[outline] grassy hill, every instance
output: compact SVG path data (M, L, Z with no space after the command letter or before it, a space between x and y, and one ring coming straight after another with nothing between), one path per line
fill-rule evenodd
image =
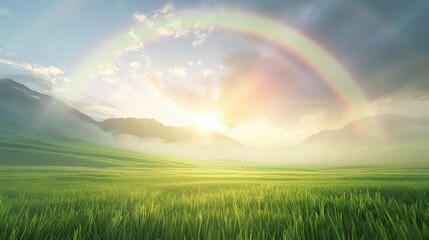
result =
M204 161L147 154L112 148L74 139L59 140L52 137L20 133L9 130L0 130L0 239L257 239L426 239L429 234L429 172L419 164L408 163L407 170L383 163L355 166L347 165L308 167L254 164L220 161ZM423 155L421 160L428 161Z

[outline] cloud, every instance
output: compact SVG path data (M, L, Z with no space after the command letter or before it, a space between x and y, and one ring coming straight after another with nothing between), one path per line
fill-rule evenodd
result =
M155 25L161 22L168 19L172 19L174 16L174 6L172 2L167 2L162 8L154 11L152 15L147 15L139 12L135 12L132 16L136 23L132 26L129 33L132 37L138 41L140 41L134 29L142 26L151 27L153 28L152 31L156 31L160 36L178 38L185 39L191 36L195 38L191 43L193 47L197 47L201 45L208 40L210 35L214 29L207 20L203 20L195 22L193 27L184 28L180 20L169 21L168 24L162 24L162 26Z
M155 71L151 77L157 79L161 78L162 76L163 78L164 73L163 72L158 70L159 71Z
M157 23L161 20L172 16L172 14L174 7L173 3L169 2L167 2L161 9L155 10L151 16L149 16L143 13L139 12L135 12L132 14L132 18L137 22L141 24L152 25L155 23Z
M188 109L192 111L199 112L209 107L214 106L214 100L206 96L209 96L203 92L198 92L198 90L189 88L183 86L179 86L168 84L164 82L158 78L153 78L150 83L162 94L170 99L172 99L177 106Z
M400 60L396 63L388 67L384 67L382 71L378 71L372 74L368 74L364 78L360 79L360 84L369 98L374 101L378 101L388 99L404 101L404 99L417 100L429 94L429 82L427 78L429 74L429 58L417 58L411 59L407 58L407 59Z
M191 32L189 29L182 29L175 31L174 36L176 38L185 38L189 36Z
M55 86L53 86L53 88L49 91L54 94L57 93L65 92L66 90L63 88Z
M141 23L146 23L148 20L147 16L144 15L144 14L137 12L136 11L133 15L133 19Z
M219 114L226 125L232 127L239 123L250 122L265 119L271 123L281 127L284 123L291 124L308 123L313 120L321 121L331 117L339 119L343 109L330 89L319 79L308 73L308 69L296 64L286 56L275 53L265 55L249 52L233 52L225 57L222 64L229 69L229 73L220 77L217 81L210 80L214 72L210 69L201 70L202 74L201 87L188 88L157 81L154 85L161 93L174 101L177 105L195 112L211 109Z
M95 98L86 95L84 96L83 96L81 100L79 100L61 99L64 101L68 104L75 108L96 119L97 120L105 120L106 118L115 117L121 109L117 106L109 102Z
M150 25L154 24L154 23L159 21L161 19L166 17L171 16L171 12L173 11L174 7L173 3L169 2L167 2L162 8L155 11L151 17L149 17L146 15L142 13L138 12L136 12L132 15L133 19L140 23L144 23Z
M136 52L140 50L144 49L144 45L143 42L139 41L138 42L125 48L124 52Z
M110 76L114 74L118 69L114 64L110 63L107 63L99 65L97 70L94 74L93 72L93 77L102 76Z
M49 91L49 92L54 89L54 84L52 81L39 77L25 75L21 75L15 74L17 75L1 75L0 78L8 78L16 81L25 85L34 90L42 92Z
M182 77L187 76L187 69L184 67L174 67L169 69L168 68L168 72L169 72L178 76Z
M63 70L57 67L51 66L45 66L38 64L34 64L25 62L17 61L13 61L0 58L0 65L5 65L18 69L24 70L45 78L53 82L55 82L58 80L63 79L62 75L64 74Z
M129 67L134 70L135 70L139 69L141 65L140 62L134 61L129 63Z
M203 78L209 78L213 76L214 74L214 73L213 69L205 69L201 70L201 71Z
M207 41L208 37L208 34L206 33L199 33L195 35L195 37L196 39L192 42L192 46L195 47L202 45L203 43Z
M174 7L172 2L167 2L167 3L163 8L159 10L160 13L165 14L172 12L172 11Z
M145 65L147 68L151 68L152 66L152 62L150 56L146 54L141 54L140 57L145 61Z
M14 16L13 12L9 9L1 7L0 8L0 16Z
M102 79L105 83L114 85L118 83L120 80L117 78L107 77L106 77L102 78Z
M189 35L189 31L182 29L176 29L172 26L161 26L153 27L153 25L158 23L173 16L172 12L174 8L173 4L171 2L167 2L161 9L155 10L151 16L137 11L132 14L132 18L136 21L129 27L129 31L125 35L130 38L128 40L129 42L127 47L123 49L119 50L115 52L117 59L120 61L125 54L139 52L143 53L145 46L136 29L143 27L150 28L151 31L156 31L159 35L167 37L175 36L177 38L184 38ZM113 75L117 70L114 64L105 63L99 66L99 68L96 72L92 73L92 77L96 77L98 75ZM149 57L146 54L141 56L146 59L147 66L151 65Z

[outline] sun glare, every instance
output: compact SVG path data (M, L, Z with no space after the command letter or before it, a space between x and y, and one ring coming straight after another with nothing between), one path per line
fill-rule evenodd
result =
M209 112L210 113L205 113L201 114L196 117L196 123L205 130L217 130L222 131L224 128L224 126L217 116L216 114Z

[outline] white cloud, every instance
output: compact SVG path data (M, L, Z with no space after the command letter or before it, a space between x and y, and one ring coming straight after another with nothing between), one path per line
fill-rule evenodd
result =
M165 37L186 38L192 35L195 38L192 42L192 46L196 47L201 45L208 40L210 35L214 29L209 20L204 20L198 21L192 25L194 27L184 27L182 22L179 20L175 20L169 21L167 25L157 26L156 24L164 20L171 18L174 14L174 7L173 3L169 2L158 10L154 11L153 15L149 16L139 12L135 12L132 16L137 23L131 27L129 34L138 41L140 41L137 35L134 30L135 27L138 27L138 24L155 25L155 30L158 35Z
M97 117L101 119L105 119L111 117L116 117L119 109L114 105L107 103L103 102L99 102L97 103L83 103L85 113L90 113L92 117L93 116Z
M141 42L139 42L137 43L126 48L125 47L125 51L130 52L135 52L140 50L144 48L144 44Z
M176 75L179 76L184 77L182 76L187 76L187 73L186 68L182 67L173 67L175 68L170 68L168 71L171 73Z
M105 83L114 85L118 83L119 81L119 79L118 78L106 77L107 78L103 78L103 80Z
M156 30L158 34L162 36L167 37L171 36L175 34L175 31L171 30L173 29L162 27L158 27Z
M208 78L212 76L213 76L214 72L212 69L204 69L202 70L201 71L201 72L204 78Z
M203 43L207 41L208 37L208 34L206 33L199 33L195 35L196 40L192 42L192 46L195 47L202 45Z
M151 58L147 55L143 54L139 55L144 59L146 63L146 67L149 68L152 66Z
M135 21L139 23L143 23L149 25L153 25L153 24L158 22L161 18L165 18L171 16L172 16L172 12L174 8L173 4L170 2L167 3L167 4L162 7L162 8L155 11L154 12L152 16L150 17L142 13L138 12L133 13L133 15L132 16Z
M188 65L190 66L194 66L194 62L190 61L188 61Z
M136 29L132 28L128 31L128 35L132 38L138 42L139 40L140 42L140 39L135 32L135 30Z
M122 50L116 51L117 56L121 56L125 53L132 52L136 52L140 50L144 49L144 44L137 35L133 27L132 26L128 32L128 36L131 38L132 44Z
M42 75L51 76L56 76L60 74L63 74L63 71L57 67L51 66L46 67L41 65L32 65L32 71L36 73L38 73Z
M60 68L52 66L45 66L38 64L34 64L25 62L17 61L12 61L0 58L0 65L7 65L11 67L28 71L35 74L43 77L55 83L58 79L62 79L62 74L65 74L64 73Z
M189 36L191 32L189 29L180 29L176 31L175 32L174 37L177 38L185 38Z
M60 93L65 91L65 89L63 88L58 87L54 86L53 86L50 91L55 94L56 93Z
M118 53L118 55L122 55L123 53L132 52L136 52L141 50L144 49L144 45L143 42L139 41L135 44L131 45L124 49L124 51Z
M151 72L149 75L149 78L152 79L159 79L164 76L164 73L163 72L158 70L158 71Z
M137 12L136 11L133 15L133 18L137 21L141 23L144 23L148 21L147 15L146 17L144 14Z
M139 69L141 65L140 62L134 61L129 63L129 67L135 70Z
M108 63L103 64L99 65L98 69L95 73L96 75L109 76L115 74L118 69L114 64Z
M115 51L115 54L119 57L121 57L127 53L137 52L141 50L144 50L144 44L137 35L133 27L131 27L127 34L130 39L128 39L132 42L125 48Z
M172 11L174 7L172 3L170 2L168 2L163 8L159 10L160 13L165 14L172 12Z

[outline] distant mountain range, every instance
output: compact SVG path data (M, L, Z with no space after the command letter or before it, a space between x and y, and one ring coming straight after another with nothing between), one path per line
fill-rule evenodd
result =
M235 145L242 145L237 141L219 132L211 130L207 131L196 125L179 126L167 126L154 119L123 118L110 118L98 124L102 130L115 134L125 134L135 136L139 138L146 138L159 139L165 142L174 142L197 141L213 141L222 142Z
M122 118L114 119L108 119L102 122L97 122L89 116L61 101L54 97L34 91L23 85L11 79L0 79L0 128L7 128L15 130L34 131L50 135L54 137L66 137L68 133L79 135L79 131L87 131L75 126L80 124L103 130L105 132L115 135L128 135L143 139L157 139L164 142L189 142L193 141L204 142L217 142L235 145L241 145L239 142L217 131L206 131L194 125L184 126L167 126L153 119Z
M147 140L157 140L169 143L183 143L187 142L210 143L220 143L235 146L241 145L239 142L217 131L206 131L195 125L181 126L167 126L154 119L122 118L113 118L100 122L95 121L94 119L54 97L34 91L23 85L11 79L0 79L0 128L7 129L20 130L25 133L31 131L46 134L56 138L66 138L75 135L90 134L89 128L116 136L125 135ZM393 114L387 114L370 117L365 117L349 123L339 129L331 130L324 130L311 136L298 146L317 145L321 146L362 145L429 141L429 118L414 118ZM366 134L361 126L367 126L371 123L378 123L383 133L382 138Z
M429 118L414 118L396 114L385 114L371 117L365 117L349 123L339 129L333 130L324 130L311 136L302 143L303 145L312 144L320 144L318 145L329 144L341 145L350 144L372 144L395 143L399 143L421 141L429 140ZM363 126L368 126L372 124L380 129L381 135L367 134L367 131L371 131L371 129L363 129Z

